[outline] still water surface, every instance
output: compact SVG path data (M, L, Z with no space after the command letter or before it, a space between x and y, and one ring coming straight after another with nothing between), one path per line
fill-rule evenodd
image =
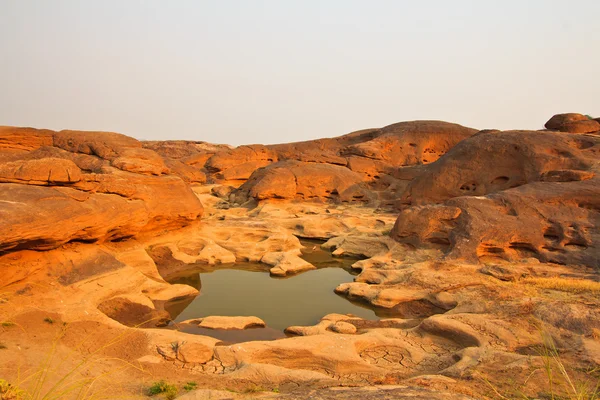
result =
M325 315L330 313L353 314L366 319L378 319L374 312L365 305L351 302L347 299L334 293L335 287L344 282L352 282L354 277L349 266L357 260L333 258L330 253L320 249L316 243L304 241L306 248L303 252L303 258L315 265L318 269L309 271L284 279L271 277L268 272L269 267L261 264L239 263L223 266L202 266L169 281L173 283L185 283L200 289L200 294L191 302L170 305L169 311L176 322L212 315L227 316L257 316L265 321L272 335L275 330L282 336L281 331L291 325L314 325ZM260 335L255 332L248 335Z

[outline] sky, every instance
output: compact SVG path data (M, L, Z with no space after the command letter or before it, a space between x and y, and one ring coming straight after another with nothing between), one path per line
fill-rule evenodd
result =
M90 0L0 0L0 124L41 128L115 131L146 140L182 139L234 144L277 143L336 136L360 129L386 126L394 122L423 119L445 120L480 129L540 129L553 114L573 111L600 117L600 0L409 0L216 0L212 1Z

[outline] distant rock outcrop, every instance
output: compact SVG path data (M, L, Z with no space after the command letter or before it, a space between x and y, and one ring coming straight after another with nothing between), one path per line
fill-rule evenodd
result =
M419 167L434 162L459 142L475 134L477 130L441 121L413 121L397 123L380 129L363 130L337 137L301 142L264 146L260 145L244 146L217 153L206 161L205 169L211 181L240 187L236 198L238 202L251 197L260 200L277 198L310 200L314 199L349 202L378 200L382 204L393 204L398 194L415 175ZM317 181L303 183L301 179L310 179L311 173ZM295 180L294 176L300 176L300 181ZM351 186L353 191L346 191Z
M553 116L545 125L546 128L550 130L573 133L588 133L600 131L600 121L592 119L584 115L575 113L567 113L565 114L558 114Z

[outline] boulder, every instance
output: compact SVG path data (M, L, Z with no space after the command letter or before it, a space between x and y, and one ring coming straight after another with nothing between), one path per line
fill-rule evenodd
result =
M62 159L72 161L81 171L90 172L101 173L105 167L109 166L110 162L95 156L79 153L73 153L51 146L43 146L35 150L22 155L18 158L25 160L41 160L49 158Z
M398 241L420 247L436 246L445 249L447 258L476 263L485 259L514 261L535 258L543 262L566 264L581 264L596 268L600 267L600 191L600 180L595 178L590 180L567 182L537 182L485 196L466 196L450 199L440 205L413 206L401 212L391 233L392 237Z
M439 121L411 121L409 122L402 122L387 126L381 129L377 137L372 140L349 146L341 152L345 155L353 155L376 160L381 160L392 166L405 166L431 163L435 161L459 142L475 134L477 130L456 124Z
M546 128L550 130L573 133L587 133L600 131L600 122L599 122L584 115L575 113L567 113L565 114L558 114L553 116L545 125Z
M257 170L239 189L236 193L236 198L239 203L252 198L259 200L272 199L331 200L343 202L369 202L371 194L368 188L363 182L362 177L358 174L340 166L328 164L309 163L296 161L285 161L272 164L267 167Z
M214 175L217 180L221 181L244 180L248 179L255 170L271 163L277 161L277 154L265 146L259 145L253 145L249 146L242 146L232 149L219 152L214 155L206 161L205 168Z
M398 202L400 206L443 202L448 199L461 196L480 196L519 186L527 183L545 180L550 176L557 177L562 175L565 179L586 174L597 157L596 152L600 147L600 140L582 135L567 135L563 133L532 131L506 131L501 133L481 132L461 142L454 147L443 157L435 163L430 165L412 180ZM583 172L556 173L565 170Z
M0 182L7 182L29 184L45 185L72 184L80 181L82 176L81 170L70 160L55 158L45 158L37 160L22 160L0 164Z
M53 146L74 153L80 153L98 156L103 159L113 159L119 156L119 153L126 148L141 148L141 143L135 139L118 133L107 132L79 131L63 130L54 134L53 139Z
M0 131L5 133L0 151L4 156L0 160L0 252L24 249L49 250L71 241L98 242L120 240L148 231L180 228L199 218L203 211L202 205L190 187L180 178L172 175L161 157L152 150L143 149L137 140L116 133L63 131L59 132L39 131L28 128L16 128L2 127ZM191 182L189 167L178 165ZM198 171L198 179L203 179Z
M166 176L151 176L131 173L109 168L102 174L84 174L81 181L77 182L73 187L82 191L94 193L108 193L115 194L131 200L142 200L147 211L147 224L144 230L148 231L159 229L175 229L187 225L201 216L204 210L201 203L187 184L178 177L170 175Z
M273 252L265 254L261 259L262 263L274 266L270 270L270 274L276 276L287 276L310 270L316 269L316 267L308 262L299 257L299 253L296 249L295 251L281 252Z
M149 223L148 212L142 200L130 200L114 194L91 194L68 188L35 186L9 183L1 183L0 188L0 251L25 249L48 250L73 240L91 242L102 240L116 240L133 236L140 232Z
M118 156L111 161L111 165L121 170L143 174L156 175L166 174L170 172L163 160L158 154L151 150L140 148L125 148L118 150Z
M205 155L209 156L205 160L219 151L231 149L233 148L229 145L213 144L201 141L169 140L165 141L141 141L143 147L154 151L164 158L175 159L182 161L188 158Z
M31 151L43 146L51 146L53 143L53 138L54 132L49 130L40 130L32 128L5 126L0 126L0 151L12 150Z
M181 324L188 324L197 326L202 328L213 329L238 330L253 328L265 327L266 325L262 319L254 316L209 316L207 317L182 321Z
M197 168L184 163L178 160L172 159L165 159L165 165L167 166L171 173L178 176L187 183L206 183L206 174Z
M165 165L164 160L157 153L152 150L142 148L142 144L135 139L121 134L109 132L67 131L61 131L54 134L53 143L54 147L62 149L72 153L78 153L97 156L102 159L110 161L111 165L121 170L143 174L154 175L160 175L169 173L169 169Z

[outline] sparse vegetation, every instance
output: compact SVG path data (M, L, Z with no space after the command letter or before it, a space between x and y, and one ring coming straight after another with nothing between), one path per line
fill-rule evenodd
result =
M544 289L549 289L563 291L573 293L586 293L600 294L600 282L597 282L589 280L566 278L554 277L547 278L537 277L529 277L520 280L519 282L535 286L536 287Z
M2 321L0 324L3 327L11 327L15 325L15 323L10 321Z
M557 389L565 392L566 399L573 400L596 400L600 398L600 380L591 381L575 381L572 376L573 374L567 370L567 366L563 363L558 350L550 335L543 334L544 343L540 350L544 366L543 367L548 379L551 398L556 399L560 398L556 393ZM592 370L590 375L596 371Z
M265 389L260 386L250 386L244 390L244 393L255 393L267 391Z
M50 317L46 317L45 319L44 317L44 322L51 324L55 323L54 322L54 320Z
M55 338L50 349L41 364L33 369L21 372L20 367L16 366L17 378L11 382L0 379L0 400L46 400L67 398L81 400L98 398L104 389L100 388L98 382L114 374L121 373L127 369L132 368L141 369L125 361L113 358L112 360L122 361L123 365L113 368L108 371L96 376L88 376L82 373L85 367L98 360L97 356L101 354L104 350L127 338L127 333L119 335L109 341L78 362L70 369L65 372L60 372L59 368L65 360L56 360L56 352L60 341L66 333L67 324L63 324L61 330ZM114 385L110 386L114 390Z
M534 370L523 384L526 384L536 370L542 369L547 380L544 392L539 394L535 398L539 397L551 400L600 400L600 368L593 368L582 372L590 378L582 380L575 380L575 371L569 371L568 367L561 358L560 353L551 337L547 333L542 333L543 343L537 350L542 362L542 367ZM492 391L496 398L504 400L523 399L528 400L533 398L528 396L520 390L516 388L517 397L507 393L503 393L486 378L480 375L478 376Z
M199 385L195 382L188 382L183 386L184 390L189 391L195 390L197 387Z
M148 391L148 395L151 396L162 394L164 395L166 399L171 400L176 398L178 392L178 388L174 384L170 384L163 380L159 380L161 381L156 382L149 387Z
M0 379L0 399L5 400L21 400L28 399L27 393L19 388L12 385L4 379Z

